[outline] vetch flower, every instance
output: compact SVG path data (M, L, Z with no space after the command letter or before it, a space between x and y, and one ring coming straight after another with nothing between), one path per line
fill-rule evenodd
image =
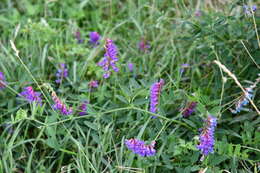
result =
M143 38L142 38L138 45L139 49L140 50L144 52L147 52L150 47L151 47L149 43Z
M182 113L183 117L187 117L191 115L195 110L197 103L195 102L189 102L183 110Z
M93 88L97 88L99 85L97 80L94 80L90 81L88 85L90 89Z
M256 78L255 82L247 88L245 88L245 92L243 92L241 97L240 98L235 104L235 110L231 109L229 110L234 114L236 114L240 112L253 98L254 89L260 81L260 74L258 74L258 78Z
M61 83L64 78L68 77L68 69L67 69L65 64L63 62L62 64L61 62L60 67L57 72L56 74L57 80L54 81L57 83Z
M230 109L233 114L237 114L238 113L249 103L249 99L252 99L253 95L253 87L249 87L245 89L246 93L243 93L239 100L238 100L235 105L235 109L236 110Z
M154 156L156 154L156 150L154 149L156 142L154 141L150 143L152 144L148 145L145 145L145 142L137 139L132 138L132 139L127 140L126 139L125 144L129 150L130 150L134 153L139 155L143 157L150 156Z
M196 17L200 17L202 14L203 13L199 10L196 10L194 14L195 14Z
M3 72L0 72L0 90L5 88L6 86L5 76L4 76Z
M203 161L204 157L208 155L209 153L213 153L214 149L214 142L215 144L214 135L215 129L217 125L217 118L211 115L208 115L207 119L203 121L205 122L203 129L199 130L201 131L199 139L201 144L197 145L197 147L201 152L202 156L201 161Z
M72 114L73 111L72 108L67 108L65 104L59 99L55 92L52 92L52 98L55 104L52 106L54 110L59 110L61 114L65 115L69 115Z
M80 31L76 31L75 33L75 37L79 45L80 44L84 42L84 41L81 37L81 35Z
M38 104L36 105L42 105L42 100L40 96L41 96L41 93L37 92L34 91L32 86L27 86L29 87L25 87L23 91L20 94L20 96L24 97L29 103L33 103L34 102Z
M89 43L95 46L98 45L99 45L100 35L99 36L98 32L90 32L89 36L90 40Z
M79 115L82 116L87 114L87 104L89 104L89 102L87 101L85 101L80 105L79 110L80 110Z
M256 11L257 10L257 6L255 5L250 6L246 5L243 6L245 14L250 15Z
M133 70L133 66L135 66L131 63L128 63L127 65L130 72L134 71Z
M163 84L164 86L164 80L162 79L160 79L160 81L155 83L151 86L150 93L150 112L155 113L157 112L157 106L159 102L159 97L162 90Z
M180 73L182 74L185 70L185 69L190 67L190 64L186 63L181 65Z
M111 39L106 39L106 42L105 47L106 53L104 54L104 58L97 64L101 67L102 67L105 72L103 76L104 78L108 78L111 74L111 70L118 72L119 70L117 66L116 68L116 62L118 61L117 54L117 48Z

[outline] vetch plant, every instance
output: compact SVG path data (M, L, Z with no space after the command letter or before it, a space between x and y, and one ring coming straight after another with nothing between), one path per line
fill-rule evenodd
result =
M244 12L244 13L248 15L252 15L252 13L253 13L257 10L257 6L255 5L250 6L246 5L243 6Z
M98 32L90 32L89 37L90 38L89 43L94 46L96 46L100 44L99 41L100 40L100 36Z
M85 41L81 38L81 34L80 31L76 31L75 33L75 37L77 41L78 44L80 44L84 42Z
M41 93L37 92L34 91L32 86L27 86L29 87L25 87L23 91L20 94L20 96L24 97L29 103L33 103L34 102L38 104L36 105L42 105L42 100L40 96L41 96Z
M134 71L133 70L133 66L134 67L133 63L128 63L127 65L130 72Z
M89 102L88 101L84 101L79 107L80 112L79 113L80 116L86 115L87 113L87 104L89 104Z
M258 77L255 82L255 83L251 85L247 88L245 88L245 93L242 93L242 95L239 99L235 104L235 108L234 110L232 109L229 110L234 114L237 114L238 113L243 109L244 109L245 106L248 105L250 98L252 101L254 90L255 86L256 87L260 80L260 77Z
M214 149L214 142L215 144L214 135L215 129L217 125L217 118L209 114L206 120L204 120L204 126L201 130L200 128L200 138L199 136L200 143L197 147L201 152L202 155L201 160L202 161L204 160L205 156L206 156L210 153L213 153Z
M151 46L150 45L144 38L141 38L141 40L138 45L139 49L140 50L144 52L145 52L149 51L147 50L150 49Z
M66 64L62 63L59 65L60 67L57 72L56 75L57 78L55 82L58 83L62 83L62 80L67 77L68 77L68 69L66 68Z
M72 114L73 111L72 108L67 108L65 104L61 101L54 91L52 93L52 98L55 104L52 106L54 110L59 110L61 114L65 115L69 115Z
M180 73L183 74L185 70L185 69L190 67L190 64L186 63L181 65Z
M184 116L185 118L190 116L195 110L197 103L195 102L188 102L186 106L182 111L183 118Z
M96 88L100 85L99 84L97 80L93 80L91 81L90 81L88 85L90 89L95 88Z
M111 72L112 70L116 72L120 71L119 70L117 66L116 68L116 63L118 60L117 54L118 54L116 45L112 42L114 41L110 39L106 39L105 50L106 51L104 55L104 57L101 62L98 63L99 66L102 67L105 72L103 76L104 78L108 78L111 74Z
M160 94L162 90L162 88L164 84L164 80L162 79L160 79L160 81L153 84L152 85L150 91L150 112L155 113L156 113L158 109L157 106L159 104L159 100ZM154 116L153 118L155 118Z
M4 76L3 72L0 72L0 90L5 88L6 86L5 76Z
M154 149L156 142L154 141L152 141L150 145L146 145L144 141L132 138L132 139L127 140L126 139L125 144L129 150L130 150L134 153L139 155L143 157L150 156L154 156L156 154L156 150Z

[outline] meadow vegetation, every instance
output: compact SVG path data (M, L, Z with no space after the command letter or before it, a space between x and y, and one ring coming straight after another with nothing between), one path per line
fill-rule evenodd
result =
M238 173L260 173L260 103L259 99L260 63L260 22L259 1L229 0L91 0L1 0L0 5L0 157L0 173L65 173L69 172L90 173L126 172L151 173L188 173L192 172L209 173L227 172Z

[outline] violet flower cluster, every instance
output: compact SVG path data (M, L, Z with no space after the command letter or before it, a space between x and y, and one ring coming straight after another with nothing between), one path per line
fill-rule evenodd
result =
M89 37L90 38L89 43L94 46L96 46L100 44L99 42L100 38L100 34L99 36L98 32L90 32Z
M55 104L52 106L54 110L59 110L61 114L65 115L69 115L72 114L73 111L72 108L67 108L65 104L59 99L55 92L52 92L52 98Z
M198 10L196 10L194 14L195 14L196 17L200 17L202 15L202 11Z
M133 66L134 67L133 63L128 63L127 65L130 72L134 71L133 70Z
M62 64L61 62L60 67L57 72L56 74L57 80L54 82L58 83L61 83L64 78L68 77L68 69L67 69L65 64L63 62Z
M157 106L159 102L159 97L162 90L162 88L164 84L164 80L162 79L160 79L160 81L155 83L151 86L150 93L150 112L155 113L156 113L158 108L157 107Z
M29 87L25 87L23 91L20 94L20 96L24 97L29 103L33 103L34 102L38 105L42 105L42 100L40 96L41 96L41 93L37 92L34 91L32 86L27 86Z
M233 114L237 114L238 113L249 103L249 99L252 99L253 95L253 87L252 86L245 89L246 93L243 93L243 94L240 99L236 102L235 106L235 110L231 109L231 111Z
M134 153L139 155L143 157L150 156L154 156L156 154L156 150L154 149L156 142L154 141L149 145L145 145L145 142L137 139L132 139L134 138L127 140L126 139L125 144L129 150L130 150Z
M76 31L75 33L75 37L79 45L80 44L84 42L84 41L81 37L81 35L80 31Z
M139 49L140 50L144 52L147 52L150 47L151 47L149 43L143 38L142 38L138 45Z
M260 74L258 74L258 78L256 79L254 83L247 88L245 88L245 91L240 98L236 103L235 106L235 110L231 109L230 110L233 114L237 114L238 113L248 104L251 99L252 101L254 90L254 89L260 81Z
M111 69L116 72L120 71L119 70L117 66L116 68L116 62L118 61L117 54L117 48L116 46L111 39L106 39L106 42L105 47L106 53L104 54L104 58L97 64L101 67L102 67L105 72L103 76L104 78L108 78L111 74Z
M205 159L204 158L205 155L206 157L209 153L213 153L214 149L214 143L215 143L214 139L214 135L215 129L217 125L217 118L216 118L213 116L209 115L205 121L205 125L204 125L203 129L199 130L201 131L199 139L200 140L200 144L196 147L201 151L202 156L203 155L201 160Z
M0 90L5 88L6 86L5 76L4 76L3 72L0 72Z
M257 10L257 6L255 5L250 6L246 5L243 6L245 14L250 15L256 11Z
M80 116L86 115L87 113L87 104L89 104L89 102L88 101L84 101L79 107L80 112L79 113Z
M186 63L181 65L180 74L182 75L184 73L185 69L190 67L190 64Z
M253 95L253 91L252 88L246 88L246 94L242 94L244 95L241 97L242 98L238 100L235 107L235 110L230 111L234 114L236 114L240 112L244 107L245 106L249 103L249 99L251 99Z
M182 113L183 117L188 117L194 112L197 105L197 102L189 102L185 108L183 109Z
M88 85L90 89L93 88L97 88L99 85L97 80L94 80L90 81Z

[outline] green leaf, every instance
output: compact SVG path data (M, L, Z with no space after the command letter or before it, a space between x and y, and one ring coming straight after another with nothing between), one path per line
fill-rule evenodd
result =
M135 87L133 88L140 88L140 86L135 79L131 78L130 81L130 85L133 86Z
M55 136L53 136L49 138L46 140L46 143L48 146L57 150L59 150L60 147L58 142Z
M123 86L120 85L120 87L122 91L125 96L130 97L131 96L131 92L127 87Z
M27 110L23 110L21 107L17 112L16 114L15 121L19 121L23 120L27 118Z
M140 105L147 104L149 101L150 100L143 98L139 98L141 99L136 99L133 103L135 104L133 105L137 105L135 106Z
M209 112L214 115L219 113L221 111L222 107L221 106L217 106L213 108L209 111Z
M127 98L126 100L123 96L117 95L114 96L124 103L128 104Z
M183 119L183 121L184 121L192 127L197 128L195 123L194 123L191 121L187 119Z
M197 106L196 110L197 109L200 113L206 114L207 110L203 104L198 103Z
M241 145L239 144L235 146L234 155L238 157L240 156Z
M84 121L85 126L86 125L90 128L96 131L98 130L98 129L97 125L88 121Z
M219 155L219 156L215 154L214 155L210 155L209 160L209 162L212 166L217 165L224 161L228 159L228 158L229 157L225 156L220 155L222 156Z
M51 126L50 126L46 128L46 134L51 137L55 137L56 135L56 131L55 127Z

